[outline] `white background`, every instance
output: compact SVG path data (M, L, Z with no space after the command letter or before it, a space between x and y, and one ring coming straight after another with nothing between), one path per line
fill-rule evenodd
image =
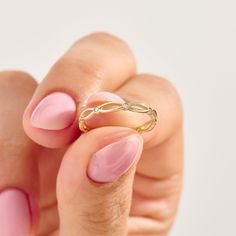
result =
M171 236L236 236L236 153L235 149L236 115L235 107L236 93L236 0L181 0L177 1L163 0L123 0L115 1L107 0L47 1L6 1L0 0L0 69L19 69L28 71L40 81L53 63L77 38L94 31L107 31L123 38L131 45L137 58L140 72L151 72L168 78L176 85L182 97L185 109L186 154L185 175L185 185L177 220L172 232Z

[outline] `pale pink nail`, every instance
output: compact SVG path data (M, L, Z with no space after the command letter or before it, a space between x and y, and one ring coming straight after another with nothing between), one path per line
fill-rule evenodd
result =
M69 127L73 122L75 118L76 112L76 105L72 97L65 93L61 92L54 92L42 99L37 106L33 112L31 116L31 125L36 128L39 128L49 130L60 130Z
M95 101L108 101L121 102L121 103L125 102L124 99L123 99L119 96L113 93L105 91L101 91L103 92L98 92L93 94L88 98L86 102L87 104Z
M130 135L130 136L123 138L120 140L104 147L95 153L92 157L89 164L88 169L88 176L94 181L103 183L114 182L130 168L134 162L137 156L139 148L140 148L141 144L140 140L137 135Z
M31 219L29 203L25 193L19 190L15 189L9 189L0 193L0 235L3 236L30 236L31 232Z

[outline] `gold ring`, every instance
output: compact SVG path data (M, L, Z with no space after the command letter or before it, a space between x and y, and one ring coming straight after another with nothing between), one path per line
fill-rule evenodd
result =
M121 111L129 111L139 113L145 113L150 116L150 120L139 126L134 128L137 132L141 133L145 132L150 131L154 128L157 122L157 114L156 110L152 109L153 108L147 106L144 104L137 103L133 102L122 103L114 102L106 102L98 106L90 108L88 108L82 111L79 117L79 127L81 131L86 132L87 132L92 129L92 128L87 125L86 121L95 115L100 114Z

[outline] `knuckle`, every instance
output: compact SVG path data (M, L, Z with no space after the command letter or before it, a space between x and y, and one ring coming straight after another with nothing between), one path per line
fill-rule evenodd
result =
M180 96L179 95L176 88L173 83L169 80L165 78L157 76L150 74L142 74L138 76L142 79L144 78L144 81L147 82L147 80L156 87L158 86L159 90L163 90L161 91L166 92L171 95L178 96Z
M105 32L101 32L103 31L99 32L95 32L85 37L85 38L87 37L91 38L95 38L97 40L105 41L109 40L116 41L116 40L120 41L117 37L109 33Z
M96 44L104 45L108 45L112 47L124 47L130 50L126 42L116 36L106 32L96 32L89 35L88 35L81 39L77 41L77 43L87 41L91 41Z
M85 228L90 229L91 233L102 233L102 235L109 234L107 235L112 235L113 230L114 231L119 232L123 230L126 218L126 215L128 215L128 209L129 209L127 204L128 200L126 197L121 198L121 197L112 195L114 196L107 196L105 199L101 197L101 200L93 204L86 208L87 210L83 213L82 218L82 224Z
M98 44L103 45L104 48L107 49L109 45L109 48L112 49L113 53L118 53L116 54L121 56L119 57L127 63L130 64L131 68L133 68L135 71L136 66L135 59L132 51L128 44L122 39L118 37L108 33L104 32L97 32L99 33L94 33L92 36L93 39L94 37L94 41L96 40Z
M143 83L148 84L149 84L150 90L154 94L158 91L159 96L162 97L165 102L166 106L166 110L168 109L173 115L174 113L176 124L178 125L182 124L182 120L183 112L181 97L177 89L171 81L161 77L149 74L143 74L138 76L138 80L139 78Z
M35 79L29 74L25 72L21 71L3 71L1 72L0 73L0 84L5 84L5 85L9 84L9 85L17 87L21 86L24 87L27 85L27 87L35 88L37 85L37 83Z
M129 46L124 40L106 32L95 32L80 39L72 46L75 47L82 47L84 52L89 53L95 54L95 52L101 57L101 52L104 54L119 55L119 57L127 63L135 70L136 66L135 59L133 54L132 51ZM84 47L81 45L85 45L83 44L88 45Z

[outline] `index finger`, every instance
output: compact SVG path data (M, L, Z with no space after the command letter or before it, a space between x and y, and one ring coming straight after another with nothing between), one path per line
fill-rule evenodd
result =
M126 43L115 37L104 33L95 33L80 40L74 45L70 49L52 68L35 92L33 97L24 114L23 121L24 128L28 136L36 142L44 146L55 148L63 146L70 143L80 135L80 131L76 122L77 104L87 99L93 93L102 90L112 91L116 89L134 74L136 69L135 62L133 55Z

